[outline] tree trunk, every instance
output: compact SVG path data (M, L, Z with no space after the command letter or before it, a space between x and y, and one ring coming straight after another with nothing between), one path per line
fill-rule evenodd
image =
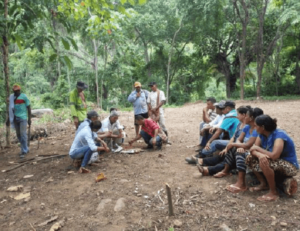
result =
M57 73L56 77L57 77L55 81L54 79L54 82L58 80L57 79L61 76L61 66L59 58L60 56L59 38L59 36L57 34L57 23L55 17L57 16L52 15L52 23L53 29L55 33L55 44L57 56L58 57L57 60Z
M3 42L2 44L3 64L5 80L6 100L5 99L6 105L6 120L9 120L9 100L8 100L10 95L9 76L9 68L8 64L9 58L9 51L8 49L9 45L8 38L8 34L7 21L5 24L4 33L2 37ZM6 126L6 145L9 146L10 146L10 126ZM4 17L6 21L8 17L8 1L10 0L4 0Z
M147 73L149 78L150 78L152 74L151 71L150 60L149 56L148 47L147 43L144 43L144 52L145 58L147 69Z
M94 64L95 78L96 90L97 106L98 107L100 106L99 93L98 75L98 45L96 40L94 39L91 41L93 42L94 50Z

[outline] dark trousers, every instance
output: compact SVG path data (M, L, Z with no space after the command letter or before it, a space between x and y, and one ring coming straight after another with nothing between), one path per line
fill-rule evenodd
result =
M221 156L219 155L215 155L217 156L208 157L203 159L203 166L208 166L208 170L210 175L213 175L223 170L225 166L225 155Z

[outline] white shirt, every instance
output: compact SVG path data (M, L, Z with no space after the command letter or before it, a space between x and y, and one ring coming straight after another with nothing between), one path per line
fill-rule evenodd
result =
M123 129L123 127L120 123L118 119L114 124L111 124L109 118L109 117L105 118L105 119L101 121L102 125L100 130L97 132L104 132L113 131L115 129Z
M153 92L152 90L148 96L147 100L148 101L146 102L151 104L151 108L155 108L157 103L157 91ZM159 90L160 91L159 98L159 103L161 103L161 101L165 101L166 100L165 95L163 91ZM164 108L160 107L160 114L163 114L163 109Z
M214 120L209 123L209 125L213 127L214 128L219 128L222 123L225 116L226 115L217 115L217 116Z

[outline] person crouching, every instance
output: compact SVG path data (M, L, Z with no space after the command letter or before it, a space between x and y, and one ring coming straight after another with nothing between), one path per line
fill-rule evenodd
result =
M84 127L76 136L74 140L69 153L70 157L74 160L81 159L83 159L79 171L79 173L90 173L91 171L85 168L89 161L94 151L95 152L104 151L109 152L109 149L105 143L103 141L103 146L101 147L96 146L95 142L94 141L98 139L96 138L94 134L100 129L102 125L100 121L92 121L89 126Z

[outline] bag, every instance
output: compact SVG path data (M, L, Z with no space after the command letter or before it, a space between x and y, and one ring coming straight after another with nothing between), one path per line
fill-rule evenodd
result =
M160 118L160 111L158 108L155 112L149 111L150 117L153 121L158 122ZM160 92L157 88L157 99L156 106L160 105L159 104L159 100Z

